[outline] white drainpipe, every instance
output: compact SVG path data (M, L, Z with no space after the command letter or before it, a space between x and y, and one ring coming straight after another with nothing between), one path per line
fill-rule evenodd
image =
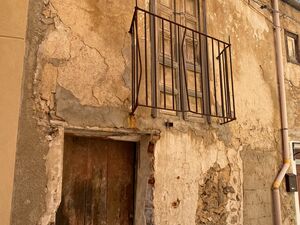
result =
M284 177L288 170L290 166L291 160L290 162L288 139L288 125L287 116L286 97L284 77L284 71L283 60L282 47L281 32L280 21L279 4L278 0L273 0L273 18L275 29L275 40L276 62L279 90L280 105L281 115L282 140L282 147L283 163L282 167L275 180L273 184L272 190L273 194L274 214L274 221L275 225L282 225L281 206L279 189Z

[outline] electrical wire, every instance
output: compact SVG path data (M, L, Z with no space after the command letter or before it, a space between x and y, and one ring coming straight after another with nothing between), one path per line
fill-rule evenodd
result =
M244 3L251 9L262 16L270 23L274 26L275 26L272 20L269 18L262 12L257 8L256 8L249 3L253 0L240 0Z
M277 11L268 3L262 0L248 0L250 3L251 1L255 3L262 9L266 9L272 13ZM298 24L300 24L300 21L293 17L279 10L280 11L278 11L280 15L284 18L287 18Z

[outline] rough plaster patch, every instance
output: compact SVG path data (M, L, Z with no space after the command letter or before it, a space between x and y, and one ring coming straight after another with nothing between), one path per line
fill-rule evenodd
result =
M264 38L264 34L265 32L269 32L269 26L267 23L266 19L262 18L264 17L260 15L256 16L253 16L253 9L252 11L250 7L245 7L245 5L244 4L240 2L240 4L236 4L237 8L236 6L237 11L241 13L241 15L247 19L247 24L249 24L253 30L254 31L252 35L256 38L258 39L262 39Z
M51 2L63 24L71 30L73 36L77 37L89 48L98 52L104 60L106 71L101 73L102 78L93 88L92 92L96 101L92 105L101 104L103 102L111 104L123 103L128 100L130 92L128 87L124 87L129 76L128 70L130 59L130 38L128 31L132 16L128 13L132 8L130 4L121 4L113 1L107 2L106 7L102 7L101 3L97 1L91 0L80 1L70 0L63 1L51 0ZM96 65L94 67L97 72L97 67L102 67L102 64ZM115 21L114 26L110 26L111 21ZM79 71L79 73L84 73L84 71ZM123 84L118 86L117 84Z
M77 55L69 60L63 67L58 68L58 83L63 87L69 90L80 100L81 104L86 105L98 105L98 99L93 96L93 89L97 82L102 83L103 81L103 90L108 91L105 87L108 82L108 79L105 74L105 68L104 59L99 55L97 51L89 48L85 46L81 42L81 48ZM103 103L102 101L105 101L106 97L102 99L101 103L99 99L99 104Z
M45 161L46 166L47 180L48 178L47 184L45 201L46 203L46 210L40 220L39 225L48 225L55 222L56 211L59 206L61 200L62 182L63 157L63 143L64 134L63 128L59 128L52 141L52 137L49 137L50 139L48 155L46 157L46 163Z
M121 84L119 88L114 84L119 83L123 83L121 76L111 75L110 67L117 68L121 67L114 64L115 62L111 65L109 65L103 55L95 48L90 47L74 34L59 21L59 19L56 19L55 30L49 32L39 49L39 54L41 57L40 63L45 60L57 66L58 66L58 83L65 88L71 91L80 101L82 105L114 105L125 102L129 96L129 90ZM126 64L126 61L122 60L122 65Z
M157 148L155 168L156 186L154 195L155 209L155 221L159 224L164 224L168 225L177 224L195 224L198 201L199 185L202 186L207 172L216 164L222 169L228 167L230 168L230 175L228 180L228 184L235 189L235 193L227 193L228 199L224 205L224 212L230 212L230 216L226 217L227 221L236 221L236 224L242 224L242 212L241 199L242 193L241 180L241 167L239 157L239 150L229 149L221 142L217 140L217 137L212 135L212 139L206 140L208 146L204 145L203 137L199 136L197 138L189 133L185 134L178 132L174 132L169 131L162 134L160 139L157 144ZM183 215L192 215L187 217Z
M237 114L244 115L243 117L239 118L240 122L244 121L248 123L254 124L258 123L262 125L272 127L273 123L274 111L273 100L270 88L270 86L264 81L258 60L252 52L246 55L242 55L239 59L238 63L241 69L240 72L244 76L239 77L239 80L236 80L236 90L239 94L237 101L242 101L238 103L241 106L237 108ZM255 118L258 117L259 121ZM251 98L247 97L251 95Z
M56 29L48 33L48 34L45 39L42 43L39 48L39 53L43 55L41 56L49 60L53 59L62 60L66 60L70 58L70 47L69 34L65 28L60 24L56 22Z
M118 128L122 128L127 127L128 110L120 107L113 107L105 106L107 107L85 106L81 105L79 100L75 97L71 91L67 90L59 85L58 84L55 97L56 99L56 113L59 117L63 118L67 121L74 126L81 126L83 127L88 126L111 127Z
M287 96L287 101L289 102L288 107L288 115L289 121L288 121L290 126L295 128L299 128L300 126L300 116L298 112L300 112L298 110L300 106L300 88L298 83L300 79L299 80L298 76L291 76L288 78L289 77L286 78ZM292 68L288 67L289 72L286 73L289 74L296 74L297 72L290 69Z
M41 98L49 102L49 105L52 98L52 96L55 92L56 88L57 76L58 72L57 67L55 67L51 64L46 64L43 68L41 86L40 92Z
M242 23L246 26L249 26L250 28L253 32L247 34L250 36L257 39L263 39L265 34L265 32L269 32L269 26L266 19L261 15L253 16L254 11L243 2L243 0L237 1L232 0L230 1L223 1L219 0L217 4L221 4L223 6L219 8L227 9L224 13L228 15L228 21L230 25L238 23L233 19L232 15L234 14L241 19L239 22L240 24L242 19L243 20L247 20ZM234 8L234 10L228 10L232 8Z
M155 220L157 224L193 224L194 222L193 217L187 217L183 215L188 215L196 210L196 202L192 200L197 198L197 182L200 172L198 163L193 164L189 162L197 160L197 152L195 149L195 143L191 139L189 140L187 135L182 134L178 136L174 135L170 132L166 132L157 143L155 170L156 186L154 195L155 209ZM174 202L180 202L180 204L176 204L174 208Z

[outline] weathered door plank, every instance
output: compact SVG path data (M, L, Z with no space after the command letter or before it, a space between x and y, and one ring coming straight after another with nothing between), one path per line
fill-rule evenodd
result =
M133 218L129 215L133 215L133 206L134 194L133 190L134 184L134 161L135 147L134 143L104 140L97 138L84 138L80 137L66 136L65 139L64 165L62 201L57 213L56 220L56 225L133 225Z

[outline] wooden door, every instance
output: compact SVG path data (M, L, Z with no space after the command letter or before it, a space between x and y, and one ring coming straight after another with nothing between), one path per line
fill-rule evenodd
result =
M135 144L130 142L112 141L95 138L65 136L64 153L63 182L62 200L56 216L56 225L133 225L134 203L134 184Z
M300 189L299 191L300 187L300 165L298 164L296 164L297 176L297 180L298 192L299 204L300 206Z

